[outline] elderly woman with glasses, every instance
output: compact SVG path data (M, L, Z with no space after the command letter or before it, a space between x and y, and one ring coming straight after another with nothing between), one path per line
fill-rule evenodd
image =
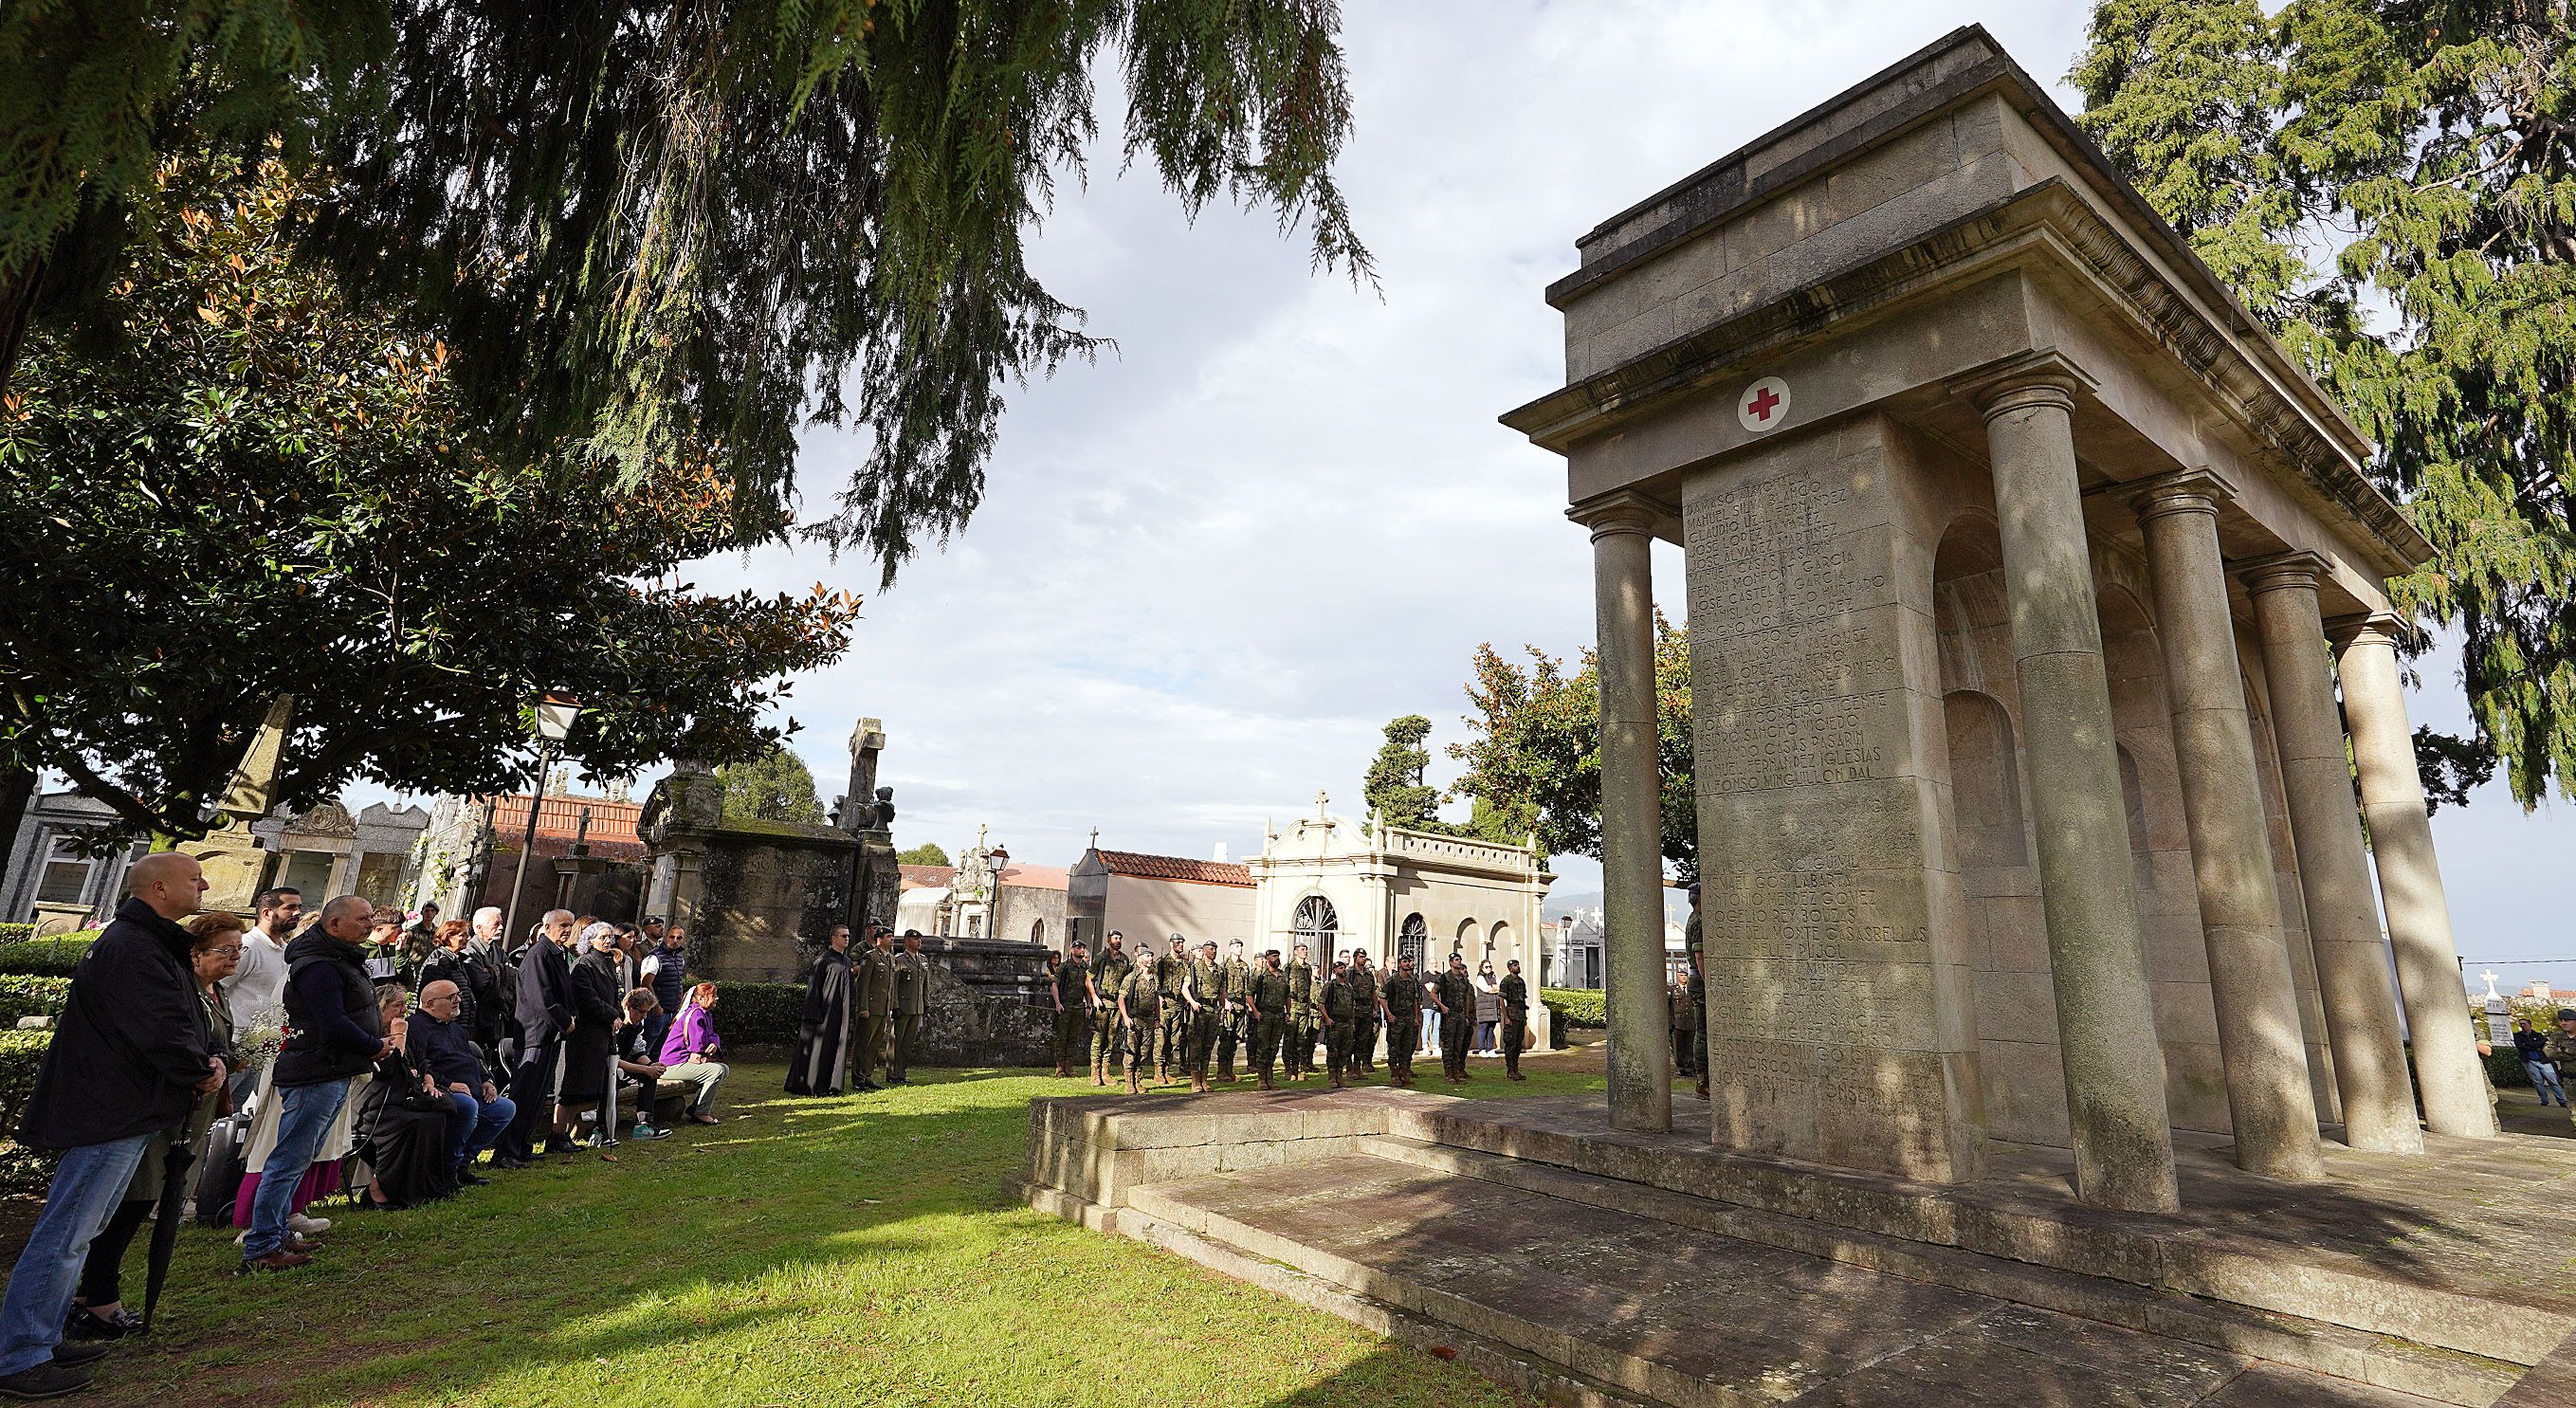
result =
M120 1272L125 1254L161 1194L171 1139L166 1131L153 1139L107 1226L92 1240L65 1329L68 1338L111 1339L139 1331L140 1323L122 1310ZM229 913L203 913L190 918L182 926L190 936L189 964L214 1047L231 1063L235 1031L227 1005L215 986L233 973L241 958L245 923ZM190 1110L185 1127L186 1147L195 1148L228 1102L228 1090L220 1084Z

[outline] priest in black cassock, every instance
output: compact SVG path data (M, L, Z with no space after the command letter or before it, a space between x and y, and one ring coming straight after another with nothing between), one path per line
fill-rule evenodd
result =
M851 963L847 952L851 937L848 926L835 926L829 935L828 948L817 956L810 974L801 1017L799 1046L786 1078L785 1091L795 1095L839 1096L844 1093L848 1063L854 1037L852 1011L853 984Z

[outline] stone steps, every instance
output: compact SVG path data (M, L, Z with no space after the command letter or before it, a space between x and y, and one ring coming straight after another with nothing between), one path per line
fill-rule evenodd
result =
M1567 1125L1544 1114L1504 1115L1493 1102L1456 1102L1437 1109L1404 1113L1387 1130L1418 1142L1611 1181L1622 1196L1681 1195L1745 1216L1762 1214L1909 1246L1923 1254L1952 1249L2013 1265L2017 1276L2057 1270L2089 1283L2127 1285L2525 1366L2540 1363L2576 1328L2576 1320L2547 1307L2499 1297L2492 1286L2454 1287L2440 1261L2402 1250L2415 1214L2395 1207L2380 1213L2349 1192L2315 1200L2321 1206L2359 1203L2382 1224L2339 1245L2297 1234L2294 1205L2271 1215L2288 1230L2279 1238L2264 1234L2261 1214L2221 1227L2080 1207L2060 1197L2029 1196L1989 1185L1942 1187L1719 1151L1683 1134L1645 1134ZM1745 1221L1750 1237L1785 1224ZM2301 1190L2284 1184L2272 1195L2295 1200Z
M1684 1408L1858 1408L1858 1404L1950 1408L1996 1403L2185 1405L2236 1408L2293 1403L2382 1408L2440 1402L2487 1405L2517 1376L2511 1366L2478 1363L2446 1376L2398 1350L2374 1354L2333 1328L2243 1322L2225 1344L2176 1336L2118 1296L2091 1304L2119 1315L2136 1309L2155 1334L1863 1264L1857 1242L1847 1260L1749 1237L1745 1209L1689 1206L1664 1193L1538 1168L1525 1181L1460 1151L1379 1138L1365 1151L1303 1165L1293 1182L1268 1169L1131 1188L1125 1206L1101 1211L1107 1225L1411 1342L1438 1341L1552 1402L1582 1405L1640 1402ZM2265 1362L2258 1346L2277 1348L2332 1346L2355 1373L2337 1378ZM2375 1371L2443 1392L2433 1400L2353 1381ZM1964 1254L1958 1264L1905 1263L1970 1281ZM2215 1321L2170 1305L2166 1311L2204 1328Z
M1434 1173L1470 1178L2002 1300L2456 1404L2487 1405L2522 1377L2521 1366L2312 1319L2013 1261L1955 1247L1910 1241L1477 1151L1392 1134L1357 1141L1360 1152Z

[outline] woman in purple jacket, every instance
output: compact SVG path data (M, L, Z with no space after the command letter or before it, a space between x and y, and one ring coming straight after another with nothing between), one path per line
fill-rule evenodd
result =
M718 995L715 982L700 982L691 988L676 1019L672 1022L659 1054L659 1061L666 1069L658 1079L663 1086L689 1086L693 1092L685 1118L693 1124L712 1125L720 1122L711 1112L717 1089L729 1068L715 1058L722 1043L710 1016Z

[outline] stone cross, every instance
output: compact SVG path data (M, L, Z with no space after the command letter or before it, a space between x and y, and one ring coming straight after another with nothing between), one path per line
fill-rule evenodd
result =
M2501 996L2495 986L2498 976L2490 970L2483 972L2480 976L2487 982L2487 990L2484 996L2488 999L2497 999Z

